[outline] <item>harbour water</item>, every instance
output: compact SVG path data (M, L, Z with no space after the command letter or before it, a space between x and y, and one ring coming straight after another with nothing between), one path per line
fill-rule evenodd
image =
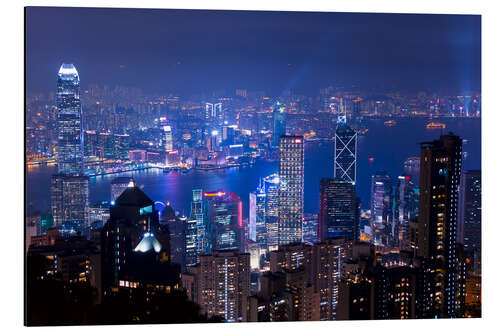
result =
M278 171L278 162L259 162L251 167L225 169L210 171L197 171L193 170L186 174L179 172L164 173L160 170L153 169L94 177L90 181L90 204L110 199L110 181L117 176L133 176L136 182L150 198L156 201L170 202L176 210L185 215L189 214L191 190L200 188L206 191L224 190L238 193L243 200L244 217L248 216L249 193L257 187L260 178ZM369 208L371 175L378 171L386 170L393 179L403 172L403 163L409 156L419 156L419 143L439 138L442 131L425 129L429 119L416 118L418 119L396 119L396 124L392 126L384 126L384 120L371 120L367 122L369 130L365 135L359 137L358 146L357 175L357 194L361 199L363 208ZM304 212L317 214L319 194L319 183L321 178L333 176L334 142L330 141L316 142L306 142L305 155L305 177ZM443 133L452 132L466 140L462 150L467 153L463 164L464 170L481 169L481 120L477 118L463 119L444 118L436 120L447 125ZM50 204L50 176L57 171L55 166L37 166L29 169L26 178L26 202L40 212L48 212Z

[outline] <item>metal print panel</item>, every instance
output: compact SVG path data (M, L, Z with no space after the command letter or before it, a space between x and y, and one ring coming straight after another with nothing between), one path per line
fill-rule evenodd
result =
M143 9L30 7L25 9L26 39L25 180L25 283L26 293L25 324L30 326L61 325L359 320L481 317L481 17L477 15L444 15Z

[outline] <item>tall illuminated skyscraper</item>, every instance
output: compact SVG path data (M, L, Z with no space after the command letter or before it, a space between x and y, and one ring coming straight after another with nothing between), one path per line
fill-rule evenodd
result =
M338 237L342 237L347 240L358 240L359 225L357 209L357 201L355 191L355 187L351 182L339 179L333 179L323 178L320 182L320 201L318 218L319 224L319 234L321 242L331 238Z
M456 317L458 304L460 296L459 275L459 254L457 250L458 210L458 201L461 173L462 139L454 134L445 135L434 141L421 143L420 174L420 191L418 225L418 255L430 261L432 266L430 268L432 272L429 296L431 307L430 317Z
M247 299L250 294L250 255L247 253L241 253L238 251L214 251L211 255L201 256L199 269L195 273L198 283L199 304L201 308L201 312L209 316L220 316L227 322L247 321Z
M203 191L200 189L194 189L192 192L192 197L190 219L196 220L196 243L197 241L196 252L199 254L207 254L210 252L210 248L208 230L208 214L207 201L203 197Z
M86 228L89 196L89 178L86 176L75 176L53 175L51 182L51 208L55 226L60 227L71 232L82 231Z
M279 102L277 102L273 110L273 131L272 146L276 148L278 147L279 143L280 136L286 135L286 115L284 106Z
M334 178L341 179L348 181L355 185L356 183L356 169L357 147L357 134L347 123L347 117L343 109L343 105L341 105L342 112L338 118L337 127L335 133Z
M217 123L222 124L223 120L223 114L222 103L207 103L209 102L205 103L205 116L206 120Z
M163 126L164 138L164 148L166 152L169 152L173 150L173 145L172 130L170 126Z
M393 227L392 232L395 238L396 243L398 244L400 249L406 248L406 241L408 236L410 221L416 217L418 213L418 189L415 185L411 177L406 175L402 175L397 178L394 194L394 206Z
M264 178L265 198L265 215L266 237L266 242L268 250L271 251L276 250L278 246L278 240L279 208L279 175L275 173Z
M267 249L267 239L266 232L267 234L266 225L266 194L264 182L261 181L255 193L255 240L259 246L260 249Z
M279 142L279 223L278 227L279 241L279 245L283 245L302 241L303 199L304 201L304 141L302 136L281 136Z
M60 68L58 73L56 98L57 114L58 166L58 173L70 176L78 176L83 174L83 143L82 120L82 111L79 93L80 79L77 71L73 64L67 64L63 63Z
M381 171L372 176L371 185L371 210L372 222L373 238L376 245L388 245L390 238L391 240L392 222L392 183L390 177L385 171Z
M57 120L58 174L52 177L51 188L51 206L55 224L64 231L73 232L82 231L86 228L89 196L89 178L83 175L83 157L84 153L82 123L82 111L79 93L79 75L73 64L67 64L63 63L58 71L56 96Z
M220 250L239 250L243 252L245 247L244 231L242 217L242 202L236 193L219 191L217 192L206 192L203 194L208 203L208 212L209 220L208 227L211 247L211 251Z
M460 202L458 207L459 211L458 220L459 218L459 230L458 241L464 245L464 249L469 256L473 259L473 263L476 268L480 268L481 256L481 170L471 170L463 173L460 185L460 192L459 196Z

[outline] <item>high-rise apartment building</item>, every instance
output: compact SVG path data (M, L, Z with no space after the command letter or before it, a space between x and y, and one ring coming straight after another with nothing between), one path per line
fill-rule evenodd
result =
M281 136L279 140L279 221L278 229L279 245L282 245L302 241L302 226L303 212L304 190L304 140L302 136Z
M211 255L200 256L200 266L198 272L199 277L196 279L198 283L199 303L202 312L210 316L220 316L227 322L247 321L247 299L250 294L250 255L247 253L241 253L237 251L213 251Z
M347 245L346 240L342 238L332 238L320 243L314 244L312 248L312 259L313 283L315 290L319 293L320 301L320 320L333 320L337 319L337 310L339 299L339 286L341 275L342 263L344 259Z
M459 260L457 251L458 207L458 201L461 173L462 139L454 134L442 135L438 140L421 143L420 174L420 191L418 225L418 255L429 260L435 273L432 276L430 298L431 308L430 315L440 317L457 317L457 297L460 292L457 280L459 279Z
M458 241L464 245L464 250L473 260L473 264L478 268L480 267L481 255L481 170L474 170L462 173L461 178L459 194L458 217Z

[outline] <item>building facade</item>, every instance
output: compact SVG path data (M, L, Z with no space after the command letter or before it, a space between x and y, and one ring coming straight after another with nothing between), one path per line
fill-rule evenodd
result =
M57 137L58 141L57 145L58 153L57 158L59 174L78 176L83 174L83 150L82 111L79 92L80 82L79 75L73 64L67 64L63 63L60 68L58 73L57 82L56 103L57 109Z
M302 227L303 213L304 191L304 141L302 136L280 136L279 147L279 222L278 228L279 245L282 245L302 241Z

